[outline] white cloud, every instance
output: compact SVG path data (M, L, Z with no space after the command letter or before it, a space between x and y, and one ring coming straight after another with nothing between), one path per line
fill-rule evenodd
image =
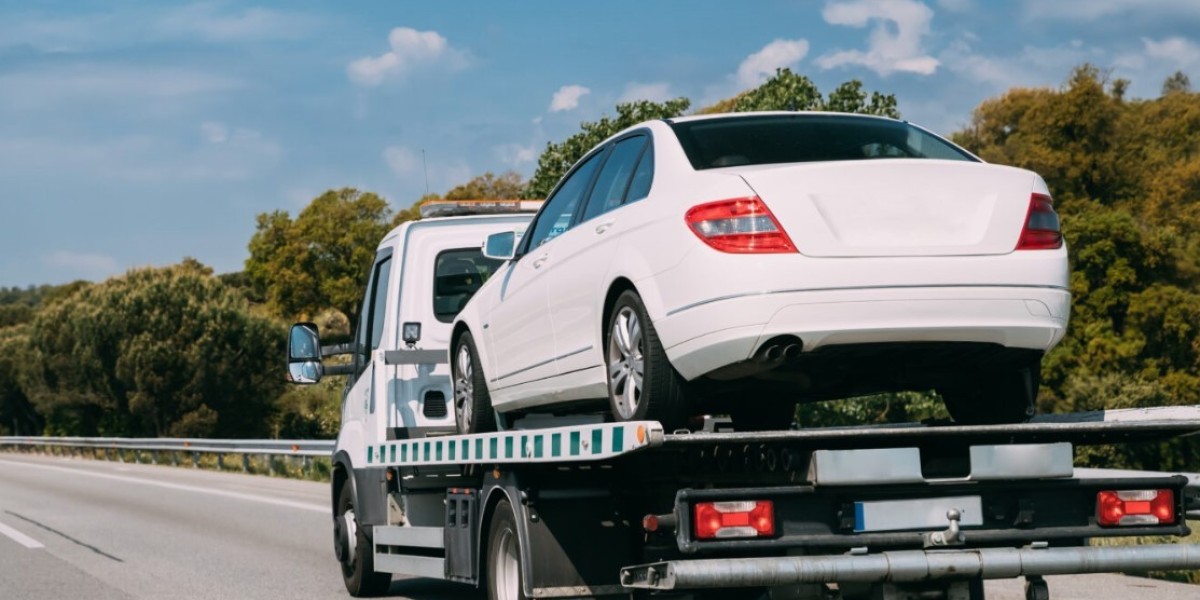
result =
M874 22L869 38L867 51L843 50L821 56L815 61L822 69L829 69L849 65L862 65L883 76L896 72L905 72L927 75L934 74L939 64L938 59L924 53L921 46L922 38L929 33L933 12L928 6L915 0L853 0L842 2L830 2L823 11L823 18L830 24L862 28Z
M447 39L435 31L420 31L405 27L398 27L391 31L388 38L390 50L381 55L364 57L352 61L347 68L348 77L355 83L366 86L376 86L389 77L403 77L417 68L437 65L450 70L457 70L466 66L467 58L466 53L449 45Z
M495 147L494 150L496 156L502 163L515 167L534 162L538 156L536 145L523 145L515 143L510 143Z
M1024 0L1024 11L1027 17L1079 21L1090 21L1113 16L1132 13L1138 17L1155 16L1163 16L1175 18L1182 16L1200 16L1200 2L1192 0Z
M162 101L222 93L244 87L244 82L221 75L191 69L170 67L142 67L88 63L77 63L34 70L18 71L0 75L0 88L5 92L0 97L0 105L28 109L41 109L62 103L94 105L98 102L119 101L125 106L132 104L143 104L155 109L162 108Z
M742 61L737 69L736 78L738 85L744 88L748 88L758 86L774 74L777 68L793 67L808 53L809 43L803 39L792 40L776 39Z
M592 91L588 88L580 85L572 84L562 86L553 94L549 109L550 112L560 112L573 110L578 107L580 99Z
M941 62L946 68L967 80L988 85L997 92L1013 87L1029 87L1053 85L1062 81L1073 67L1084 62L1104 62L1104 57L1096 54L1097 50L1072 41L1055 46L1026 46L1002 56L984 55L975 52L968 40L974 36L965 36L948 45L940 55Z
M228 129L223 123L210 121L201 124L200 128L202 137L211 143L222 143L228 140L229 134Z
M118 273L119 265L115 258L106 255L95 253L76 252L67 250L58 250L42 257L42 261L46 266L69 273L70 277L97 280L103 279Z
M1179 37L1172 37L1157 41L1146 38L1142 39L1145 55L1152 59L1174 63L1179 66L1188 66L1200 63L1200 45L1185 38Z
M669 84L664 82L650 83L644 83L632 82L627 84L621 96L619 97L618 102L630 102L640 100L646 100L654 102L664 102L673 98L669 88Z
M408 148L403 146L389 146L384 149L383 154L383 159L391 171L398 176L402 176L411 174L415 172L419 172L422 165L421 157Z

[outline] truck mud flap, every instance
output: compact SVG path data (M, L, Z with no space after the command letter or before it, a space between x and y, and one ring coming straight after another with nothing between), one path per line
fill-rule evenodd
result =
M1027 576L1200 569L1200 545L1182 544L1059 548L1003 548L893 551L870 555L809 556L724 559L676 560L622 568L620 581L626 588L661 590L745 587L767 587L797 584L850 582L867 583L892 582L896 583L959 579L1002 579Z

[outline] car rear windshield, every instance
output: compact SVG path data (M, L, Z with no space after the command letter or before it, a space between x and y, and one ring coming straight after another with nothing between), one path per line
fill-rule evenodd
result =
M920 129L903 122L885 119L839 115L769 115L692 120L670 123L693 167L698 170L747 165L896 158L927 158L949 160L976 161L971 156L960 149Z

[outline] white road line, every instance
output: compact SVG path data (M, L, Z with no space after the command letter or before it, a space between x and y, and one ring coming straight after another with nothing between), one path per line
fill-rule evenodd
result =
M19 531L3 523L0 523L0 534L5 536L24 546L29 549L38 549L45 548L43 544Z
M84 470L47 465L4 460L0 460L0 464L25 467L37 470L48 470L124 482L176 490L231 498L315 512L332 514L330 507L256 495L194 486L142 479L134 477L113 475Z

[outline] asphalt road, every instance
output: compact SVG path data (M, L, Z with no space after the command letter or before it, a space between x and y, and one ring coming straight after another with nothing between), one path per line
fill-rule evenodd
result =
M327 488L324 484L178 468L0 453L0 599L13 600L241 599L347 599L332 552ZM1200 599L1200 587L1112 575L1048 578L1054 600ZM391 596L417 600L477 598L472 588L437 581L399 578L392 583ZM1020 580L988 582L988 600L1022 600L1024 596Z

